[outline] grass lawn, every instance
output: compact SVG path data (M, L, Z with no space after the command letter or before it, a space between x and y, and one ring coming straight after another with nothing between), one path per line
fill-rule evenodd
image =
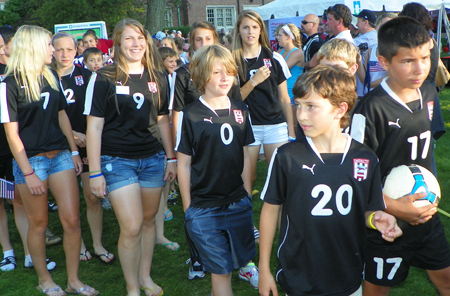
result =
M184 264L189 257L189 252L185 242L184 231L182 225L183 213L180 199L178 204L170 207L174 214L174 219L166 223L165 232L166 237L177 242L182 246L175 252L168 250L161 246L156 246L152 272L152 276L156 283L163 287L165 296L207 296L210 292L210 277L208 273L204 279L189 280L187 276L188 272L188 266ZM14 224L13 216L10 212L8 216L10 233L19 267L12 272L0 272L0 296L31 295L43 295L35 289L38 283L35 271L22 268L24 255L19 236ZM80 262L80 277L83 282L94 287L107 296L126 295L125 283L120 265L118 261L111 265L105 265L95 258L88 262ZM450 112L450 89L446 88L440 95L442 111L448 132L437 143L435 151L439 179L443 198L439 207L450 213L450 199L446 194L450 188ZM426 296L438 294L423 270L412 268L406 281L393 289L391 295L395 296L414 295ZM117 255L117 241L119 234L119 227L112 210L106 210L104 214L104 225L103 244L111 252ZM56 283L65 289L67 280L63 249L61 244L47 248L47 255L59 264L52 275ZM231 280L235 296L259 295L248 283L238 279L238 272L235 271ZM83 236L89 251L93 252L92 241L86 218L84 198L81 202L82 228ZM258 164L258 176L255 188L261 191L264 184L266 173L266 163L263 161ZM57 213L50 213L50 228L55 234L62 236L62 231ZM254 222L258 226L262 202L258 195L254 199ZM441 219L446 229L446 234L450 239L450 218L441 215ZM275 270L276 263L275 248L273 254L273 270ZM258 262L259 258L257 256L254 261Z

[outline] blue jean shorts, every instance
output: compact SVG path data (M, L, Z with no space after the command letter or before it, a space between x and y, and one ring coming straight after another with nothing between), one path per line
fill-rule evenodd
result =
M156 188L164 186L166 182L164 181L165 167L165 152L162 151L150 157L141 159L131 159L109 156L105 155L101 156L101 169L106 181L107 186L106 187L108 193L125 186L136 183L139 183L140 187L147 188Z
M35 156L28 159L29 162L36 175L40 178L41 181L47 180L49 176L55 173L66 170L74 169L74 165L72 159L72 153L68 150L63 150L54 157L55 158L50 159L45 156ZM25 184L25 178L19 166L15 160L13 160L13 172L16 184Z
M252 208L252 204L251 197L248 195L236 202L225 206L206 208L201 208L189 207L185 213L185 225L187 234L197 250L205 270L215 274L227 274L238 268L246 266L256 255L255 243L253 231Z

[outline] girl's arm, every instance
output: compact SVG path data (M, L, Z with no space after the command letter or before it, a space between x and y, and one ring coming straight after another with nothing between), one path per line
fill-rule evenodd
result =
M295 66L296 65L300 67L303 67L304 65L304 54L302 50L300 49L298 49L291 53L291 54L286 62L290 70L293 66Z
M243 149L244 160L244 164L243 171L241 176L243 180L244 184L244 188L245 188L249 195L251 195L251 167L250 158L248 150L248 146L244 146Z
M190 205L191 201L190 189L191 179L190 164L191 166L191 156L178 152L178 182L182 199L183 209L185 212Z
M101 165L100 161L101 147L101 139L104 122L104 118L91 116L89 115L87 118L87 129L86 133L87 145L87 153L89 161L89 171L92 172L92 176L96 175L101 174ZM101 198L105 198L106 190L106 184L105 180L103 176L100 176L90 179L90 186L91 192L95 193L97 197Z
M78 148L76 144L73 136L72 129L70 122L65 110L60 110L58 113L59 123L60 127L68 142L70 147L71 152L77 151L78 153ZM79 155L76 155L71 157L76 170L77 176L81 174L83 169L83 165L81 159Z
M292 110L291 103L287 90L287 82L285 81L283 82L277 86L278 96L282 110L284 116L288 125L288 135L291 137L295 137L295 133L293 115Z
M173 142L175 145L173 146L177 146L176 145L177 129L178 125L179 111L172 110L172 136Z
M272 291L272 296L278 296L277 286L270 270L270 261L274 238L279 215L280 205L275 205L264 203L261 213L260 222L260 250L259 273L259 292L261 296L269 296Z
M26 184L32 195L43 195L46 190L42 182L37 175L33 173L33 169L30 164L24 148L23 142L21 140L19 136L19 131L18 122L11 122L7 123L4 123L4 126L9 146L12 153L21 170L24 175L29 175L25 177Z
M383 211L366 211L365 214L366 226L371 229L377 229L381 234L383 239L387 241L392 242L398 237L402 235L402 231L397 224L395 217Z
M168 115L160 115L157 122L160 132L161 140L166 154L168 158L176 158L175 153L173 149L172 134L170 128L170 123ZM166 171L165 173L164 180L171 182L175 180L177 172L176 163L174 162L169 162L166 167Z

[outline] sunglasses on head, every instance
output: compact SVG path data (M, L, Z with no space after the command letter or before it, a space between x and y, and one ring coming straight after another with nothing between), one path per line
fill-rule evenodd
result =
M335 11L339 19L342 19L342 17L338 10L337 10L335 6L330 6L328 9L329 12L330 8L334 11Z

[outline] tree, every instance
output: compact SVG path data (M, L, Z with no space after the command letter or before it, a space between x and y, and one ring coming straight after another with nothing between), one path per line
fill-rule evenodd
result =
M157 31L161 31L164 26L164 18L166 5L166 1L164 0L147 0L147 5L146 24L145 26L148 31L152 34L156 33Z
M4 11L0 11L0 23L3 27L3 25L9 25L15 27L20 26L24 24L34 24L35 19L32 16L35 10L36 6L29 1L25 0L10 0L6 2Z

